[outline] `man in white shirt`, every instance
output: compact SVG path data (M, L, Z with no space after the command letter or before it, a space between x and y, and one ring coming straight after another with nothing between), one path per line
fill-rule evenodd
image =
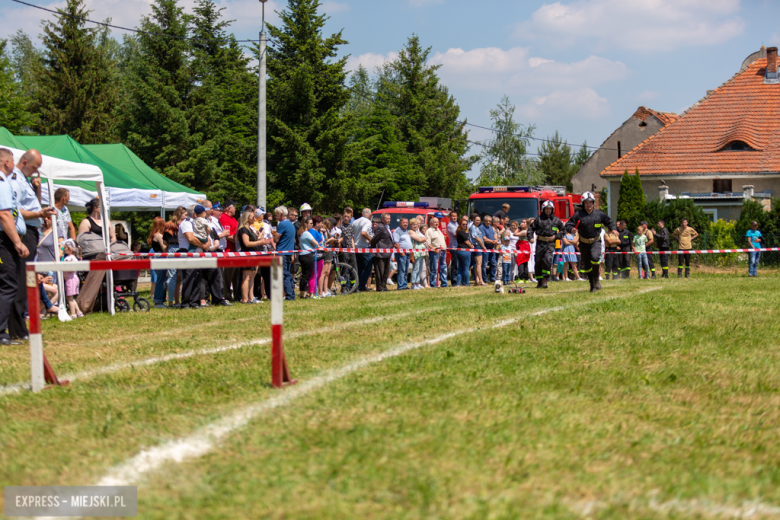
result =
M365 207L362 212L362 216L354 221L353 226L353 235L356 248L371 248L370 243L372 236L373 225L371 221L371 210ZM356 253L356 258L358 266L358 279L359 277L358 291L368 291L366 285L371 275L373 264L373 255L370 253Z
M188 207L188 216L179 224L178 237L180 252L203 252L204 248L211 249L212 242L210 238L205 245L194 235L193 222L195 216L204 212L206 208L199 204ZM200 283L203 277L203 273L201 269L182 269L182 282L181 309L194 308L200 308Z
M69 191L65 188L58 188L54 193L54 206L56 213L58 240L63 241L70 238L76 242L77 236L76 229L73 223L71 215L67 206L70 200L69 195Z
M413 244L408 232L408 218L401 218L399 222L399 227L395 229L392 233L393 242L396 249L407 250L413 248ZM410 253L399 253L395 253L397 268L397 280L398 285L397 290L408 290L407 280L410 258Z
M457 240L456 235L458 227L458 213L452 210L449 215L449 221L446 228L447 235L449 244L448 245L449 248L457 248ZM457 275L457 269L458 265L457 260L457 256L454 251L450 251L450 263L449 272L451 276L451 284L455 286Z

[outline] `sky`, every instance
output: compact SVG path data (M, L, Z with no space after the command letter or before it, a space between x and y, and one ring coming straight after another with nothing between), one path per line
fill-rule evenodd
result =
M780 46L777 2L760 0L587 0L548 2L508 0L485 0L470 2L463 0L324 0L322 8L330 17L325 31L329 34L341 30L349 44L342 48L342 55L349 55L348 68L353 71L361 63L371 71L385 60L392 59L414 33L425 47L431 47L430 63L441 65L439 75L461 107L462 119L479 126L490 126L489 112L505 94L516 107L515 118L525 125L534 124L536 137L544 138L557 131L572 145L598 146L640 106L679 114L734 75L746 57L763 46ZM151 0L85 0L94 20L112 19L113 24L135 28L142 16L150 13ZM262 19L258 0L218 0L238 39L257 38ZM21 28L37 40L41 19L50 19L53 15L6 0L0 0L0 16L5 22L0 30L0 40ZM277 12L285 7L285 0L269 0L266 4L266 22L279 24ZM470 127L470 140L482 141L491 137L491 132ZM61 7L66 1L25 0L49 8ZM190 11L194 0L179 0Z

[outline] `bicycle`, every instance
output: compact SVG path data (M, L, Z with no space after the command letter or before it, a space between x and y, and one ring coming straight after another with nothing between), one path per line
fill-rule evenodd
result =
M334 288L339 288L333 291L336 294L346 295L354 293L358 285L358 280L357 273L353 266L349 264L335 261L333 265L335 272ZM293 276L296 287L300 285L301 272L300 268L297 273Z

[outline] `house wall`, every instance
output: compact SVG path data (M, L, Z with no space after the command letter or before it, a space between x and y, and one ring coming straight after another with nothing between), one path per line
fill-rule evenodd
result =
M728 177L724 176L719 178L732 178L732 192L741 192L744 185L753 185L755 193L771 191L773 196L780 196L780 177L746 177L736 176ZM712 192L713 184L712 178L706 179L676 179L672 176L665 176L664 179L671 195L678 195L683 192L698 193ZM609 206L609 216L615 220L617 213L617 204L619 196L621 177L609 178L610 191ZM731 220L737 220L742 206L728 207L720 206L714 202L709 204L701 204L703 208L718 208L718 219ZM658 200L661 183L660 179L642 179L642 185L646 200ZM770 199L765 200L767 201L755 199L766 205Z
M605 168L618 159L617 150L617 144L620 140L622 155L627 153L646 139L660 130L664 126L655 116L646 117L647 126L639 126L642 120L632 117L621 125L587 161L572 179L574 193L581 193L585 191L598 191L607 186L607 182L599 175ZM592 190L595 184L596 189Z

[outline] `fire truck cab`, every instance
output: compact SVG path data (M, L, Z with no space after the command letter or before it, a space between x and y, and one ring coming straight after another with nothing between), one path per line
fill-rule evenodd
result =
M493 215L502 208L503 204L507 204L511 207L507 213L511 221L519 221L523 219L536 218L540 215L540 208L542 203L549 200L553 202L555 215L565 222L572 216L576 206L581 205L581 195L567 194L565 186L486 186L478 188L478 192L471 195L468 200L467 215L478 213L483 219L485 215Z
M391 216L390 229L395 230L399 225L400 220L403 218L409 219L413 217L424 216L427 224L431 216L435 216L441 214L439 227L446 236L446 227L449 221L449 209L452 205L451 199L443 199L432 197L421 197L419 202L399 202L387 201L383 203L383 208L373 212L372 215L381 215L388 212Z

